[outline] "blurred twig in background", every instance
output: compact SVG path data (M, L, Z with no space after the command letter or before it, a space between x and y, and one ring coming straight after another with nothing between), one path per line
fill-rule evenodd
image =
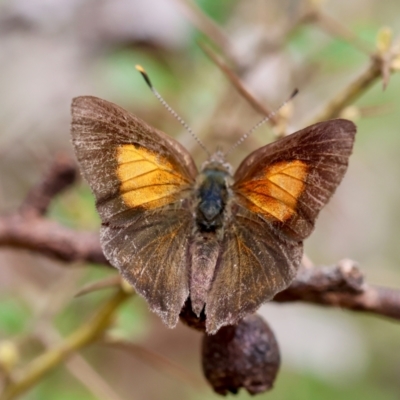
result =
M23 370L19 372L18 376L5 388L3 393L0 397L1 400L9 400L15 398L37 383L41 378L53 368L63 362L74 352L98 339L110 325L112 321L114 313L118 308L130 295L130 294L121 289L106 302L89 321L80 327L57 346L48 350L25 366Z

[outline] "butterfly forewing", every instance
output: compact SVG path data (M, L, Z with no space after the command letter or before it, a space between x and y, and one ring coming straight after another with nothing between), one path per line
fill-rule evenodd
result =
M81 165L84 176L88 182L96 198L96 205L102 220L101 242L106 256L114 266L118 267L126 279L132 283L136 291L145 297L153 310L157 312L169 326L174 326L178 319L179 312L188 294L188 270L187 251L191 228L191 214L187 206L187 198L193 186L197 170L190 155L180 144L121 108L102 99L87 96L74 99L72 105L72 136L78 160Z
M86 96L73 99L72 106L72 136L78 160L82 167L83 175L90 185L96 197L99 212L103 222L111 221L113 216L125 211L137 208L153 209L169 203L178 198L181 190L193 184L197 170L189 153L177 142L116 105L95 97Z
M327 203L346 172L349 157L352 151L356 129L355 125L348 120L337 119L313 125L257 150L248 156L239 167L235 175L235 183L233 188L236 201L253 212L258 214L264 219L271 222L287 236L296 240L302 240L311 234L317 216L322 207Z

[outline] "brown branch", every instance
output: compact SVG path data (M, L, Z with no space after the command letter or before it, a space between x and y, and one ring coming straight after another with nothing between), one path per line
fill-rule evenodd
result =
M101 249L98 234L86 232L80 232L64 227L57 223L41 217L29 216L18 214L0 217L0 246L29 250L53 258L68 262L75 262L82 261L109 265Z
M255 111L264 115L265 116L270 116L269 120L272 125L277 125L279 121L279 117L276 115L271 115L272 111L262 104L247 90L243 84L240 79L230 67L226 64L224 60L215 53L213 51L205 42L199 41L198 44L203 51L215 64L224 74L229 80L238 92L252 107Z
M86 232L79 232L65 227L53 221L47 219L42 216L47 210L53 198L63 190L75 182L77 175L77 169L75 163L63 155L57 155L49 169L40 182L30 190L18 212L0 217L0 246L30 250L53 258L68 262L82 261L109 265L100 247L98 234Z
M326 267L302 269L290 287L276 296L273 301L282 302L301 301L338 307L359 311L366 311L400 320L400 291L392 289L371 286L364 283L362 275L358 268L352 264L350 268L343 263L336 267ZM74 231L42 218L28 218L18 215L0 218L0 246L8 246L27 249L32 251L68 262L82 261L109 265L102 252L97 235L89 233ZM190 319L190 316L184 316L183 319Z
M123 339L115 338L111 336L107 336L99 343L121 350L126 354L131 354L157 369L163 373L171 375L171 376L180 380L186 384L190 385L197 390L201 390L204 386L203 382L180 366L160 354L155 353L141 346L129 341Z
M180 7L182 11L191 23L201 32L215 43L219 47L223 50L225 54L233 60L231 45L229 38L221 28L221 27L214 22L209 16L204 13L201 9L194 1L190 0L175 0L176 4Z
M377 81L381 77L382 61L379 57L372 57L371 62L367 70L362 73L352 82L340 92L336 94L334 98L329 101L329 102L320 113L315 116L307 125L307 126L317 122L327 120L338 117L343 109L354 102L359 97Z
M365 287L364 278L356 263L351 260L346 259L339 262L337 266L327 266L308 268L300 268L296 278L289 287L289 288L280 293L300 293L304 290L309 291L330 292L334 291L338 292L357 293L362 293Z
M396 320L400 320L400 290L373 286L366 284L363 276L357 265L352 260L342 260L337 266L327 267L300 268L297 277L287 289L277 294L273 301L283 303L301 301L315 304L342 308L357 311L362 311L389 317ZM182 309L180 316L181 320L187 325L197 330L205 331L205 315L203 314L198 318L191 309L190 299Z
M74 183L78 174L77 171L76 164L69 158L61 154L55 158L48 171L40 182L30 190L20 208L20 212L24 214L33 214L44 215L54 197L66 188Z
M95 281L91 282L85 285L78 290L74 297L78 297L83 296L90 293L101 290L121 286L124 282L123 277L117 274Z
M317 24L323 30L327 33L334 37L337 37L347 42L355 48L364 53L370 55L373 50L369 45L344 25L329 15L324 13L320 10L313 10L308 17L308 22L312 22Z
M341 263L338 267L326 267L302 269L290 287L276 296L274 301L281 302L301 301L374 313L400 320L400 291L372 286L365 284L358 268L353 265L350 269L345 269ZM42 218L31 218L18 215L0 218L0 246L6 246L25 249L70 263L75 261L88 262L109 265L102 252L97 234L74 231ZM185 320L190 321L191 315L181 315ZM188 325L194 325L188 321Z
M12 215L0 217L0 246L25 249L70 263L78 261L109 265L103 254L97 233L80 232L64 227L57 223L49 220L40 215L47 209L52 197L74 181L76 174L75 169L70 161L62 158L57 158L49 172L45 176L41 183L32 190L20 210L29 210L33 212L18 212ZM301 301L369 312L390 317L394 319L400 320L400 291L372 286L366 284L360 271L353 262L345 261L334 267L310 268L300 270L297 277L288 289L280 293L275 297L274 301L281 302ZM193 315L186 308L182 311L181 318L188 324L201 329L203 321L193 322ZM359 82L358 87L362 86Z
M366 284L360 271L356 265L347 260L334 267L326 267L307 269L302 269L295 280L289 288L275 296L274 301L279 302L289 302L300 301L334 307L338 307L358 311L363 311L400 320L400 290L375 286Z

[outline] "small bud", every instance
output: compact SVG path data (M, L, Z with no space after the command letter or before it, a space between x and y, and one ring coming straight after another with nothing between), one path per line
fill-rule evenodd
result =
M382 27L378 32L376 42L376 47L379 53L379 54L383 55L389 51L392 44L392 41L393 33L391 29L387 27Z
M124 292L128 294L134 294L135 292L133 287L129 282L122 278L121 279L121 287Z
M397 55L392 61L391 65L391 69L394 71L400 71L400 55Z
M345 108L344 108L340 114L340 117L354 121L360 119L361 115L361 113L359 107L353 105Z
M293 114L293 104L291 101L282 106L283 107L279 110L279 114L283 119L287 120L291 118Z
M324 0L308 0L308 3L314 8L319 8L317 9L321 8L321 7L324 2Z
M17 347L13 342L8 340L0 341L0 363L1 369L3 369L6 373L10 373L19 360L19 351Z

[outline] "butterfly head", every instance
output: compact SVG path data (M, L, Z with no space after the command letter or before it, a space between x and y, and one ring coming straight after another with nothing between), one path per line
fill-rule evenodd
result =
M214 170L223 171L226 173L231 176L233 171L232 166L226 161L225 154L223 151L218 149L215 153L214 153L202 164L201 168L201 172L203 172L207 170Z

